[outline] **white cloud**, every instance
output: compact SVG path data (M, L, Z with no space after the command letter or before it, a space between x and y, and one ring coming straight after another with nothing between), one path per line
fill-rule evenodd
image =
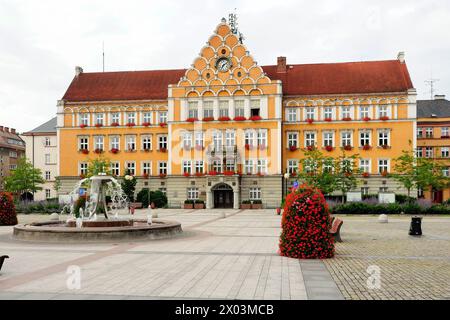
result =
M56 114L56 101L62 97L74 75L74 67L81 64L86 72L101 71L102 65L101 53L103 40L105 42L107 70L140 70L188 67L218 23L237 7L239 26L246 38L245 42L260 65L275 64L277 55L286 55L289 63L331 62L394 59L398 51L405 51L410 74L421 98L429 98L429 89L424 83L433 69L433 76L441 80L436 84L437 92L450 95L450 75L446 70L450 69L450 43L448 33L450 29L450 4L440 0L389 1L324 0L316 1L275 1L271 0L214 2L210 1L146 1L142 0L112 1L0 0L0 125L15 127L20 131L30 130Z

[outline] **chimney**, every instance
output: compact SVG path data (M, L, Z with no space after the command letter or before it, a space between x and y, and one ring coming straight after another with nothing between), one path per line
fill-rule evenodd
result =
M404 63L405 61L405 52L401 51L403 52L399 52L397 56L397 60L398 59L400 63Z
M76 74L77 78L82 72L83 74L83 70L80 66L76 66L75 69Z
M16 129L15 128L11 128L10 132L13 134L16 134Z
M4 127L4 132L8 132L7 133L9 132L9 127Z
M286 57L281 56L277 58L277 72L280 73L286 73L287 69L286 62Z
M445 95L434 95L434 100L445 100Z

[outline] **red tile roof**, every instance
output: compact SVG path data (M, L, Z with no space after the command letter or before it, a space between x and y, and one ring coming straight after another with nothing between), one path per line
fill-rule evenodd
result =
M413 87L406 65L396 60L382 61L318 64L310 64L288 65L286 73L277 73L277 65L261 66L271 79L283 81L283 95L307 95L400 92L404 92ZM102 101L167 99L168 89L168 84L176 84L185 73L183 69L176 70L138 71L126 72L82 73L73 80L62 99L68 101Z

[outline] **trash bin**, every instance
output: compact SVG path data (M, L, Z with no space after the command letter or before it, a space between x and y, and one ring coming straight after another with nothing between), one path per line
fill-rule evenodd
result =
M409 235L418 236L422 235L422 231L421 227L422 217L417 217L417 216L411 218L411 222L410 226Z

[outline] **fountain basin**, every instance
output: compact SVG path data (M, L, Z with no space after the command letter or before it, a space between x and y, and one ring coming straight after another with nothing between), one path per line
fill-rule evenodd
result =
M14 239L30 241L55 242L87 242L110 241L150 240L170 238L182 233L181 225L179 222L155 219L152 225L148 225L147 220L137 219L131 220L113 220L91 221L83 221L83 228L75 228L75 222L69 221L69 223L62 221L52 221L28 224L19 224L14 227L13 234ZM129 225L121 225L119 224L128 224Z

